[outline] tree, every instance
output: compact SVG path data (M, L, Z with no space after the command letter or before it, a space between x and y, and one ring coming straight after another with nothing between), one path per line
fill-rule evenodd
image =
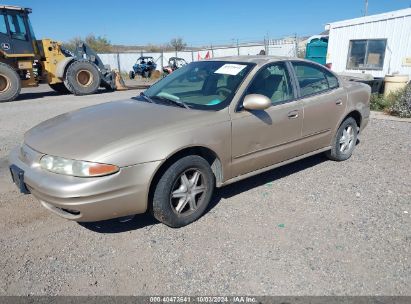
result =
M100 36L96 36L92 34L88 34L84 40L80 37L76 37L65 43L63 43L63 47L71 51L74 51L79 42L85 41L95 52L100 53L106 53L111 52L113 51L113 47L111 43L107 38Z
M66 42L63 43L63 47L68 50L73 52L76 48L77 45L82 41L83 41L81 37L75 37L70 40Z
M100 36L95 37L93 34L89 34L85 39L85 41L95 52L100 53L105 53L112 52L112 47L111 43L107 38Z
M145 48L146 51L151 52L160 52L162 48L160 47L162 46L152 44L148 44Z
M178 37L179 38L174 38L170 41L169 45L176 51L181 51L186 47L186 43L184 42L182 38Z

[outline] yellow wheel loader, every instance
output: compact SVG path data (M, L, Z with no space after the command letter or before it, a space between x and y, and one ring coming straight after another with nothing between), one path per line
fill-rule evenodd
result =
M37 86L41 83L48 83L53 90L62 93L72 93L76 95L94 94L101 86L109 90L124 89L121 77L111 70L109 66L105 66L97 54L85 43L80 43L74 52L70 52L62 47L61 43L50 39L36 40L28 15L31 13L31 9L13 6L0 5L0 102L12 101L19 96L22 87L32 87Z

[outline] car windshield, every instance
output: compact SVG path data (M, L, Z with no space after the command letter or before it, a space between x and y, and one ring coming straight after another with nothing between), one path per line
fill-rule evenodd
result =
M202 61L191 63L182 67L155 84L145 91L145 95L154 101L168 101L168 104L174 104L179 103L195 109L214 110L219 110L225 108L231 101L241 83L254 65L249 63L226 62L222 61Z

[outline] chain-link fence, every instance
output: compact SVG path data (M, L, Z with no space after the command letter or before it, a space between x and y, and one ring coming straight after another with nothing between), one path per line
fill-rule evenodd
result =
M152 56L157 66L156 69L161 71L163 67L168 65L168 60L172 57L179 57L184 59L188 62L196 61L210 58L243 55L252 55L265 54L274 56L297 57L298 43L298 38L296 37L291 38L270 40L264 40L264 42L246 43L238 44L231 46L210 47L198 50L189 50L174 52L146 52L146 51L123 53L99 54L104 63L109 65L113 68L125 73L129 72L138 58L142 56Z

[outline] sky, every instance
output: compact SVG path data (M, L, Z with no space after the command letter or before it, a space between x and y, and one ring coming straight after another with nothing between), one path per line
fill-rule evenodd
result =
M38 40L44 38L66 41L74 37L85 37L88 33L106 37L114 44L135 45L167 43L171 38L180 37L189 45L197 46L231 43L237 39L241 42L262 40L266 37L279 38L296 34L300 36L310 36L324 31L324 26L330 22L359 17L364 14L364 0L224 0L182 0L164 1L116 0L105 1L89 0L30 0L12 1L2 0L4 4L23 6L32 8L33 12L30 17ZM411 7L411 0L369 0L368 15Z

